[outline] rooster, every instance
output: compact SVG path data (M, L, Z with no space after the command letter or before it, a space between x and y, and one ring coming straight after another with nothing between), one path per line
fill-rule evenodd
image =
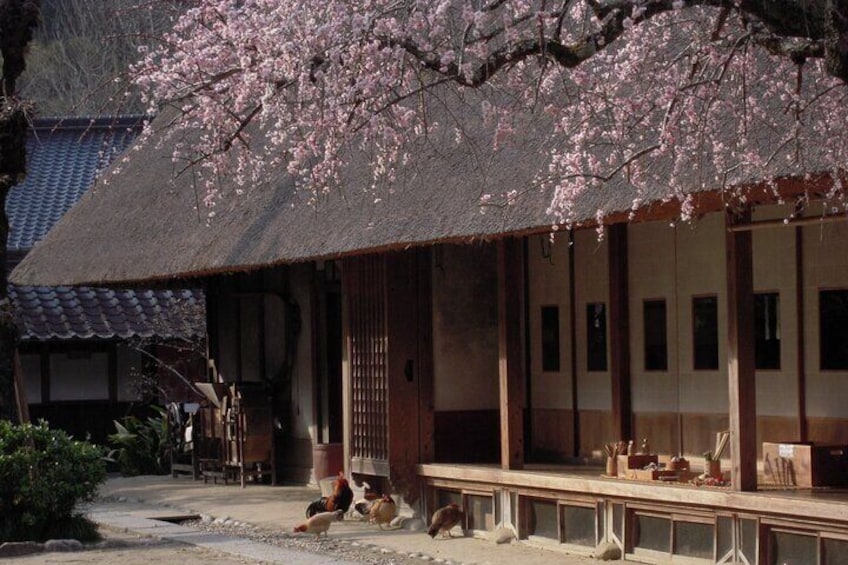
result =
M435 538L436 534L441 532L443 537L446 532L448 537L452 537L450 530L462 521L465 513L459 507L456 503L451 503L434 512L430 526L428 530L428 534L431 538Z
M332 512L338 510L342 510L344 514L348 511L353 501L353 492L344 474L340 471L337 478L334 482L333 495L326 497L322 497L311 502L306 509L306 517L309 518L321 512Z
M397 512L397 505L390 495L383 495L382 497L372 502L370 506L368 514L369 518L369 523L375 523L379 525L380 529L383 529L383 524L390 524Z
M324 533L328 537L328 531L332 522L339 521L343 519L344 512L340 510L334 511L320 512L307 519L305 523L300 524L293 529L293 532L315 533L317 541L320 537L320 533Z

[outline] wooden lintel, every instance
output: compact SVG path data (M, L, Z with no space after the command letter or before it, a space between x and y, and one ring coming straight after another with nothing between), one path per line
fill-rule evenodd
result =
M735 224L728 227L728 230L733 232L740 231L748 231L760 229L787 227L800 227L800 226L840 222L844 222L848 221L848 217L844 214L832 214L815 217L806 217L789 220L780 219L766 220L740 224Z
M616 437L625 440L632 437L632 409L630 375L630 340L629 307L627 224L615 224L608 228L608 257L610 289L610 315L609 319L610 337L610 364L613 422L612 430Z
M754 346L754 330L752 236L751 231L733 231L728 229L726 239L727 307L727 357L728 369L730 437L732 476L732 489L738 491L757 491L756 392ZM737 219L727 215L728 228ZM751 217L748 211L742 221Z
M523 278L522 247L520 239L506 238L498 241L498 338L499 360L499 390L501 467L505 469L519 469L523 467L524 456L523 410L524 406L524 380L522 356L522 312Z

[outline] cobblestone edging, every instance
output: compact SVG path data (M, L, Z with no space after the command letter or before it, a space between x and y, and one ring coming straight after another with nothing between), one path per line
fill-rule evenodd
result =
M400 553L388 548L341 538L325 538L317 541L312 537L283 532L272 532L247 523L236 521L226 517L215 518L203 514L200 519L182 523L184 525L207 531L243 538L280 547L374 565L427 565L435 563L441 565L475 565L470 562L462 563L434 557L421 553Z
M48 552L61 552L82 551L85 547L80 541L73 539L52 539L42 543L29 541L19 542L7 542L0 544L0 558L25 556L37 553Z

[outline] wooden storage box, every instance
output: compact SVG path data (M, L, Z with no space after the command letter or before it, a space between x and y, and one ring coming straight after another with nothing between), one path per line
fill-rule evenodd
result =
M809 487L828 486L848 486L848 445L817 445L811 442L790 442L782 443L764 442L762 448L764 478L766 483L787 486Z
M649 469L630 469L625 472L624 478L631 480L653 481L674 482L687 482L693 478L693 473L688 470Z
M619 455L617 463L617 473L619 477L626 477L629 471L636 469L641 470L648 465L652 463L658 463L658 456L654 454L639 454L635 455Z

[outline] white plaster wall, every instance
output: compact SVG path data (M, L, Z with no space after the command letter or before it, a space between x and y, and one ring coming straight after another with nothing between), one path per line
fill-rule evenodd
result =
M88 358L72 359L64 354L50 354L50 401L85 400L95 400L108 399L108 355L104 353L94 353Z
M609 296L608 255L606 239L599 241L597 232L593 229L575 231L575 290L576 312L578 401L578 408L585 410L611 410L611 381L609 371L587 371L586 332L586 304L601 302L606 305L608 335L613 323L609 315ZM609 369L609 336L607 340L608 367Z
M805 314L804 327L806 356L805 356L807 391L807 412L809 417L848 417L848 371L821 371L819 345L819 308L818 291L824 290L848 289L848 221L809 225L803 228L803 250L805 262L804 277L804 292Z
M442 246L434 249L433 274L433 347L434 379L434 407L436 411L498 409L497 263L495 245L468 245L463 246Z
M528 242L529 298L529 314L531 358L531 398L533 408L546 409L572 409L570 323L568 241L567 234L559 234L552 244L548 235L531 237ZM541 358L541 306L559 306L559 326L560 370L556 372L543 372Z
M314 440L317 436L313 403L313 363L311 342L312 328L311 298L309 290L311 286L311 266L307 264L292 266L290 271L291 281L290 285L292 296L300 308L301 326L297 344L297 350L292 385L292 426L291 435L300 438L308 438Z
M664 222L631 224L628 228L628 256L630 301L632 405L635 412L657 412L675 410L678 405L677 371L678 363L677 348L680 341L676 324L677 294L674 284L676 275L676 255L675 228ZM644 301L664 299L666 303L666 321L668 360L668 371L645 371L644 348Z
M780 370L757 370L757 414L764 415L798 417L796 376L797 352L796 344L797 336L796 294L795 228L778 227L752 231L754 280L754 292L778 292L781 347ZM786 217L789 211L783 206L758 207L752 215L753 222Z
M678 224L676 228L676 273L678 286L677 301L678 305L676 322L678 330L679 380L679 408L681 412L704 413L725 413L728 409L728 394L726 360L727 319L725 251L725 227L723 214L715 213L691 223ZM718 297L718 371L693 370L692 309L692 297L713 295Z

